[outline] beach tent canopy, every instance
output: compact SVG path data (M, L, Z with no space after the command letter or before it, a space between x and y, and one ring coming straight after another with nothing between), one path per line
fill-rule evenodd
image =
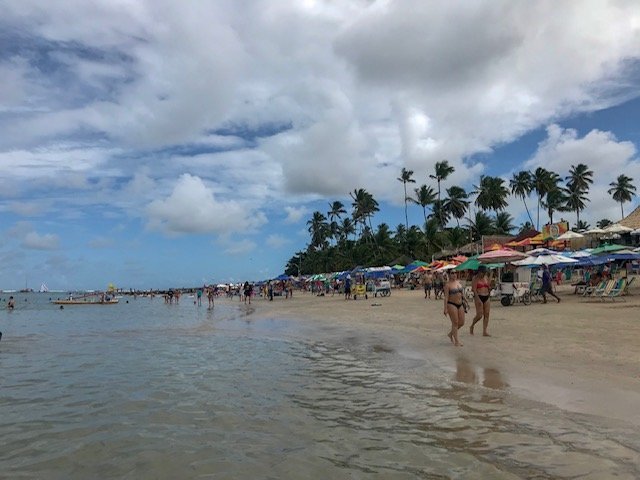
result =
M547 255L559 254L559 252L557 251L546 248L537 248L527 252L525 253L530 256Z
M283 273L274 279L275 280L281 281L285 280L289 280L291 278L290 276Z
M606 244L599 247L592 249L591 252L592 255L599 255L605 253L609 253L614 252L620 250L624 250L628 248L627 246L615 244Z
M388 266L384 266L380 267L370 267L365 269L365 277L370 278L383 278L387 276L392 272L392 268Z
M584 249L586 250L581 250L570 253L566 255L572 258L582 258L589 257L591 256L590 249Z
M444 271L454 269L456 268L456 265L452 263L448 264L446 264L438 268L437 271Z
M616 252L611 253L606 256L608 260L640 260L640 254L629 250L621 250Z
M478 260L482 263L492 263L511 262L523 259L529 255L511 249L505 248L501 248L503 249L494 250L486 252L478 256Z
M572 240L577 239L584 238L584 235L583 235L570 230L560 235L556 240Z
M565 256L557 254L548 254L544 255L539 255L535 257L531 257L518 261L514 262L515 265L522 266L536 266L547 265L566 264L570 264L577 263L579 260Z
M596 228L591 229L584 232L585 234L590 235L601 235L607 233L605 230L601 229L596 227Z
M459 271L470 270L474 271L478 270L478 269L481 264L479 260L478 259L479 255L474 255L464 262L456 266L454 270ZM489 269L494 268L499 268L505 265L502 263L489 263L487 264L482 264Z
M618 234L623 233L627 233L633 231L633 228L627 227L617 223L616 224L610 225L603 230L607 233L616 233Z

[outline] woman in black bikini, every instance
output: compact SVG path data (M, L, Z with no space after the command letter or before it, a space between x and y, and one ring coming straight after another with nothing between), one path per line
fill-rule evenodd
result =
M490 336L487 331L489 321L490 309L490 283L486 273L486 266L480 266L472 282L472 288L474 295L474 301L476 310L476 314L470 327L470 332L472 336L474 333L474 325L481 319L483 319L483 336Z
M448 282L444 286L444 314L449 316L451 323L451 329L448 335L452 343L456 346L462 346L458 338L458 330L464 325L465 319L465 313L463 299L464 288L458 280L458 273L450 270Z

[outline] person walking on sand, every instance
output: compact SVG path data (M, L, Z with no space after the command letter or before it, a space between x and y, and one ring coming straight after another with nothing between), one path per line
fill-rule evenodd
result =
M430 299L431 297L431 293L433 286L433 276L431 272L425 272L422 277L422 281L425 295L425 299Z
M478 270L472 281L472 288L474 296L474 301L476 312L475 316L470 327L470 334L474 335L474 325L483 318L483 336L490 336L487 331L489 322L490 308L490 292L491 288L489 278L488 280L486 266L480 265Z
M448 281L444 286L444 314L449 316L451 323L451 330L447 335L451 341L456 346L460 346L464 345L458 340L458 330L464 325L465 319L465 314L463 297L464 289L458 279L458 275L456 271L451 271Z
M350 274L347 274L345 281L345 285L344 289L345 299L346 300L351 298L351 278Z
M548 265L543 265L542 282L542 286L541 291L543 298L543 303L547 303L546 293L550 295L556 299L559 304L561 300L553 291L552 284L552 278L549 269Z
M207 289L208 307L209 308L213 308L214 306L214 296L215 294L213 286L209 286Z
M246 280L243 288L244 302L246 304L251 304L252 288L251 284L247 281Z

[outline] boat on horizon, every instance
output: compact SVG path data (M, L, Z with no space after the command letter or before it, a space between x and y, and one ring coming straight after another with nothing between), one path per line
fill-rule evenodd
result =
M53 300L50 302L57 305L111 305L119 303L119 299L108 293L96 292L75 296L71 293L68 298Z

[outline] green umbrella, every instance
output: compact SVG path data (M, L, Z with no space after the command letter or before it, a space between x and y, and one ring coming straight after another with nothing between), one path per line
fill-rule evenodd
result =
M590 253L593 255L598 255L602 253L606 253L613 252L620 250L624 250L630 247L616 244L606 244L599 247L592 249Z
M481 263L478 259L479 255L476 255L469 258L464 262L460 264L453 269L456 271L470 270L477 271ZM504 267L504 263L490 263L488 264L482 264L489 269L496 268Z

